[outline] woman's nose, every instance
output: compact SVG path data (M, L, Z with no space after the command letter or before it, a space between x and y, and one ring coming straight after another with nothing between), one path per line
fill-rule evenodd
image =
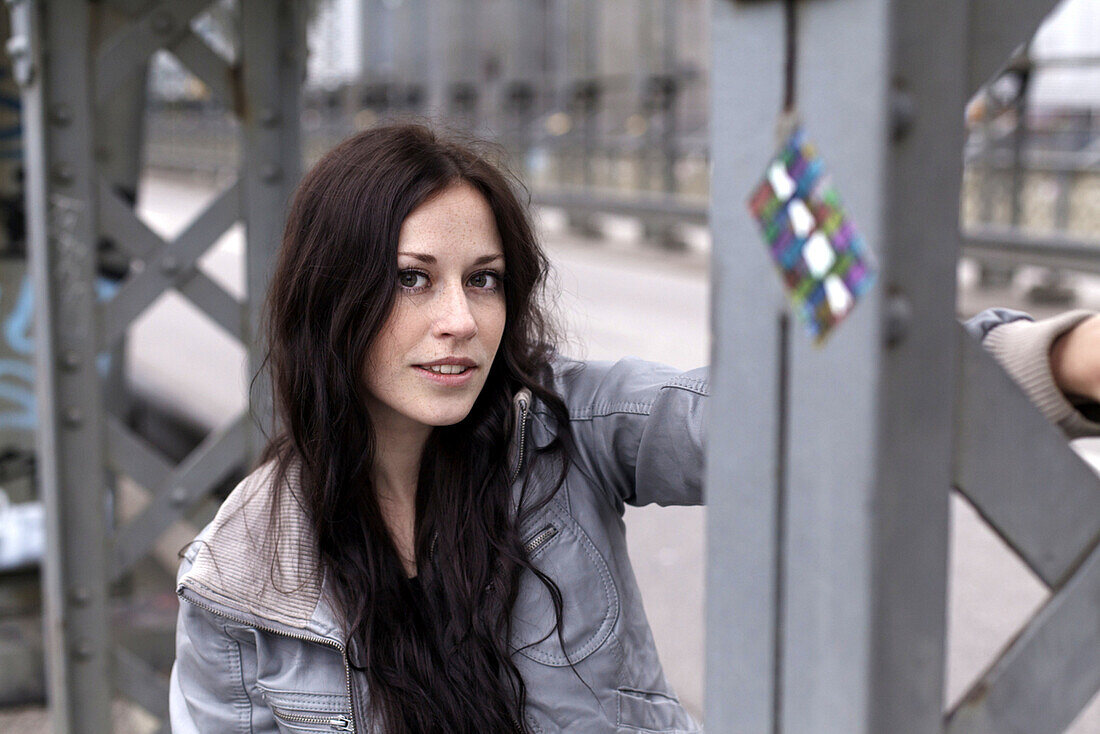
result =
M434 322L435 335L440 337L449 336L468 340L477 334L477 323L470 308L469 302L464 289L460 287L444 288L438 299Z

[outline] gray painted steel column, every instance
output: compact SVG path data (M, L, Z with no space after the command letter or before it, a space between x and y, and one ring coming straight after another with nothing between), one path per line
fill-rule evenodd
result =
M708 730L723 732L936 732L941 730L948 489L950 485L954 332L954 289L965 76L966 6L947 1L840 0L799 3L798 101L809 136L818 144L848 210L878 258L881 270L876 284L823 348L814 348L798 322L780 328L786 308L776 273L744 202L776 146L773 131L782 100L783 4L716 2L712 7L713 76L712 95L715 368L708 464Z
M92 141L93 119L89 11L85 0L56 0L46 3L24 0L12 3L16 77L23 86L28 235L33 286L35 290L35 355L38 414L37 452L39 493L47 509L47 550L44 573L48 691L55 732L107 732L111 697L108 654L111 646L106 599L107 522L104 486L100 383L96 369L95 298L96 239L94 163ZM46 64L45 49L66 49L66 53L51 53Z
M301 166L300 127L300 91L305 51L303 5L291 0L241 0L242 53L245 103L242 118L243 149L242 192L242 209L246 230L248 322L242 325L242 335L249 352L249 374L254 376L263 359L262 336L256 333L277 247L281 239L286 206L300 176ZM250 430L247 456L254 462L264 445L263 432L272 433L272 410L269 381L265 378L256 380L252 387L251 408L260 430Z

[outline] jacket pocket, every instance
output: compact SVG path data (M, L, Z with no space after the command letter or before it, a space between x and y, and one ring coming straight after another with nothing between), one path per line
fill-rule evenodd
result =
M590 538L571 516L555 502L551 503L525 526L523 537L532 563L556 584L562 595L562 630L560 639L555 628L556 616L551 594L531 571L523 574L512 618L512 648L536 662L552 666L565 666L578 663L606 643L619 613L619 598L610 570Z
M675 697L664 693L626 688L619 688L617 692L618 704L618 726L621 732L637 732L671 734L699 734L702 730L686 711Z
M353 731L351 712L349 702L345 696L269 690L261 689L263 698L271 711L279 731L289 733L314 732L348 732Z

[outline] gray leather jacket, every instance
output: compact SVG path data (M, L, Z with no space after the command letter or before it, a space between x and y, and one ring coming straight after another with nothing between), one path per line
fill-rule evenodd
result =
M697 732L701 729L680 704L664 676L626 551L623 504L697 504L702 502L703 410L708 389L705 369L684 373L630 358L616 363L559 363L555 387L569 409L577 452L562 489L522 529L532 560L558 583L564 599L563 646L551 631L555 617L547 593L533 578L524 579L514 613L514 657L528 687L527 724L533 732L672 732ZM364 677L349 665L341 627L319 572L315 547L300 507L286 491L273 506L268 465L243 480L186 554L178 578L180 604L176 660L171 679L171 721L174 732L373 732ZM1018 312L988 312L968 325L974 335L1005 334L996 347L1030 374L1042 373L1051 340L1088 314L1068 315L1053 326L1029 323ZM533 459L532 445L545 445L553 438L553 423L525 390L515 398L517 416L512 456L516 493L526 474L536 482L547 482L552 471ZM277 538L268 536L268 519L278 518ZM1022 328L992 328L1014 321ZM1051 385L1048 366L1043 391Z
M697 732L701 729L680 704L664 677L628 557L622 516L625 503L698 504L702 502L703 406L707 390L705 369L686 373L630 358L616 363L558 363L555 387L568 406L577 453L561 490L521 528L531 559L559 585L564 601L562 644L553 630L553 605L543 586L533 576L523 579L513 617L514 658L527 685L526 721L533 732ZM339 619L328 601L306 519L288 491L274 508L270 491L271 466L260 467L240 484L186 553L177 581L182 600L177 631L177 658L171 681L171 719L174 732L372 731L365 677L349 665ZM527 473L537 485L551 481L556 468L539 464L531 447L547 445L553 438L553 423L526 390L517 395L512 458L516 497ZM278 538L268 538L268 518L278 517Z

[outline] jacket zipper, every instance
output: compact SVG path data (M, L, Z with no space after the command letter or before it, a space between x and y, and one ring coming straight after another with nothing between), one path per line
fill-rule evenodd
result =
M510 482L514 482L518 476L523 466L525 445L525 437L528 414L528 404L527 400L521 398L517 401L520 408L520 421L518 445L518 457L517 464L510 478Z
M542 529L523 545L528 556L532 554L556 535L557 529L552 525L548 525Z
M340 714L333 716L320 717L296 714L271 706L273 713L278 717L289 722L301 724L322 726L326 725L338 731L353 731L351 719L348 715Z
M352 696L351 674L345 648L341 643L321 637L297 634L274 629L256 624L254 622L230 615L200 601L187 598L182 591L177 591L177 595L183 600L208 612L242 625L270 633L293 639L321 644L337 650L341 656L345 671L345 681L349 704L354 711L354 702ZM336 718L346 719L346 727L341 730L355 732L354 720L350 714ZM327 719L321 723L328 723Z

